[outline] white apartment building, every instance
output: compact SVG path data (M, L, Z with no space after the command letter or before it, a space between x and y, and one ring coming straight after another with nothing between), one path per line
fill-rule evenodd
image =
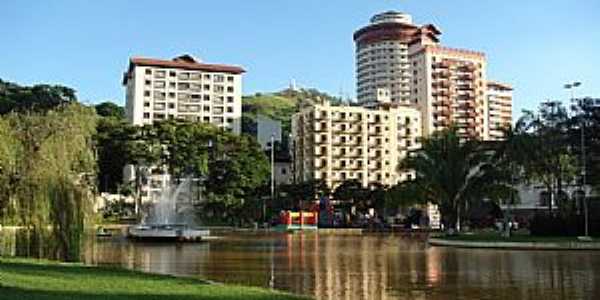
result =
M294 178L298 182L314 179L324 180L330 188L334 188L346 180L357 179L365 186L376 183L392 185L414 176L409 172L401 173L397 170L399 162L411 151L420 148L419 139L421 135L420 114L418 110L405 106L388 104L370 108L355 106L333 106L326 103L304 108L293 116L292 124L294 167Z
M412 23L412 19L410 15L398 12L389 11L374 16L368 25L354 32L354 39L356 46L356 62L357 98L358 102L364 105L372 105L383 101L379 96L385 96L389 94L389 101L397 103L408 104L411 98L410 84L412 75L409 57L409 46L414 43L438 43L437 37L440 33L438 29L432 25L417 26Z
M123 84L126 88L126 112L128 120L135 125L151 124L155 121L170 119L182 119L201 122L210 123L238 134L241 132L241 120L242 74L246 71L238 66L202 63L189 55L183 55L170 60L134 57L130 59L128 70L124 73Z
M513 89L510 85L493 81L487 81L487 103L488 107L487 111L488 113L487 117L489 126L489 140L500 140L504 138L504 130L508 128L512 125L512 93Z

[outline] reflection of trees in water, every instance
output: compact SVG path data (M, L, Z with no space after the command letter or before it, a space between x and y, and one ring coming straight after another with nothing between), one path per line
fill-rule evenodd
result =
M299 234L253 234L232 235L223 240L197 244L158 244L132 243L122 237L103 239L87 238L84 244L84 261L89 264L108 264L151 272L191 276L225 282L278 288L298 293L315 295L320 299L511 299L567 299L590 298L599 294L600 280L593 270L600 269L600 254L589 252L515 251L464 249L427 247L423 242L396 237L372 235L352 236L297 233ZM21 235L7 233L6 229L0 235L0 254L14 254L27 255L39 248Z

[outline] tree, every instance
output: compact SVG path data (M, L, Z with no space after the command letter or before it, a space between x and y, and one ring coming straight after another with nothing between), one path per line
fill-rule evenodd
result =
M344 202L348 205L351 206L359 203L363 203L369 199L370 194L368 189L364 188L359 180L353 179L351 180L347 180L343 182L335 188L332 195L334 199L340 201Z
M123 182L123 170L126 165L134 163L135 159L134 150L131 143L137 133L138 128L134 126L113 118L100 118L98 122L96 133L94 139L97 151L98 181L98 188L100 192L107 192L114 193L118 192L118 188Z
M475 201L481 201L486 198L497 201L513 190L507 183L507 179L499 174L491 160L493 151L483 148L479 142L475 140L462 141L454 128L435 133L422 141L422 148L411 154L399 164L399 169L404 172L409 171L415 172L416 178L400 185L396 192L402 194L404 198L411 197L422 203L433 203L439 206L445 228L454 228L459 231L461 218L469 204Z
M50 85L42 84L29 87L20 86L13 83L2 81L0 78L0 116L12 112L45 112L63 105L77 102L74 89L58 85Z
M519 121L521 128L519 134L526 136L528 140L529 150L527 153L526 161L523 162L527 176L533 181L542 183L546 188L550 195L551 199L548 206L549 212L553 212L553 202L556 202L562 212L566 207L566 199L562 196L565 194L563 188L565 184L572 181L576 173L575 164L575 157L573 154L573 149L569 147L568 126L568 122L569 118L566 109L558 102L546 102L541 105L537 114L530 111L524 111L524 115Z
M320 197L328 197L331 193L331 189L327 186L326 181L314 179L303 182L280 186L281 193L285 196L279 199L282 204L282 209L287 210L294 210L305 209L305 205L314 202Z
M56 258L64 260L79 260L79 249L86 217L90 212L94 183L95 171L94 153L91 141L95 128L96 116L93 111L74 102L44 112L23 114L10 114L0 119L0 151L8 155L0 160L2 167L0 182L3 183L0 203L8 204L4 211L20 225L30 229L38 235L51 225ZM41 255L41 253L32 253L32 255Z
M125 118L125 110L123 107L116 104L112 102L103 102L94 106L97 114L102 117L111 118L113 118L119 120L124 120Z

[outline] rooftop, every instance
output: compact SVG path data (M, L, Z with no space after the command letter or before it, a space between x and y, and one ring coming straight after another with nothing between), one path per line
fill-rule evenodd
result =
M209 72L218 72L236 74L241 74L245 72L243 68L238 66L221 64L210 64L204 63L190 55L185 54L180 56L176 57L171 60L167 60L141 57L132 57L130 60L128 70L124 75L123 84L126 84L129 77L134 66L148 66L180 69L204 71Z

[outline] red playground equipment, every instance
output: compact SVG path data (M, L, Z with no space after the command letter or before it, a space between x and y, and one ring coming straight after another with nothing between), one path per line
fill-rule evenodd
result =
M285 211L280 212L280 223L277 227L283 230L313 230L318 228L318 213L316 212L298 211L300 212Z

